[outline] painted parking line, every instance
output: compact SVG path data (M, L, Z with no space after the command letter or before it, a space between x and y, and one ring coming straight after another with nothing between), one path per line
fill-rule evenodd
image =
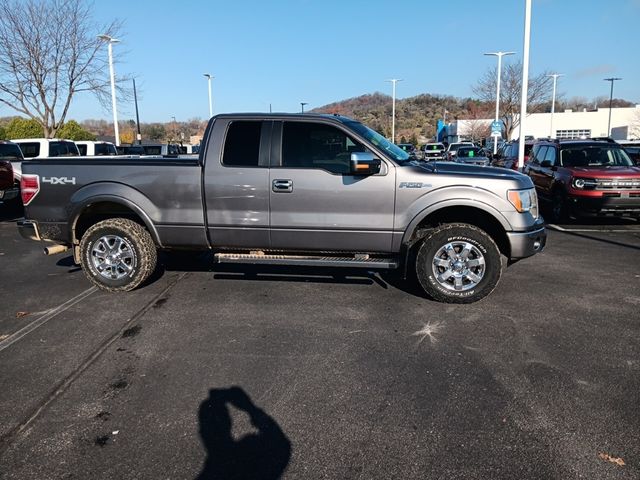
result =
M632 233L640 231L634 224L630 226L636 228L618 229L608 229L586 228L565 228L555 224L547 224L546 227L550 229L559 231L564 232L581 232L604 233Z
M0 352L7 348L44 324L83 300L99 289L96 287L91 287L61 305L50 310L48 312L37 318L24 327L0 342Z

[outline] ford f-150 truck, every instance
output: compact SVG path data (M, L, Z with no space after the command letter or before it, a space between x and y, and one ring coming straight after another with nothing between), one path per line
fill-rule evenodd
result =
M374 131L353 120L335 115L295 114L223 114L210 119L198 159L154 158L56 158L24 162L21 190L26 219L18 224L23 237L48 242L45 253L56 253L70 249L92 283L108 291L129 291L143 283L155 269L158 249L212 249L217 262L226 263L361 267L367 269L399 269L407 275L414 271L421 286L435 300L454 303L470 303L486 296L495 288L502 273L502 255L512 262L543 250L547 238L532 183L527 176L503 169L437 162L410 161L408 154Z

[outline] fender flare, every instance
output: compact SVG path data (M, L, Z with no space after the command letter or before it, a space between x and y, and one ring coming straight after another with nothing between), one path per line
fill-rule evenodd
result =
M453 198L451 199L443 200L430 205L422 210L416 215L412 219L404 232L401 243L403 245L407 245L420 224L425 218L434 213L445 208L452 207L466 207L473 208L484 211L492 217L501 225L505 232L513 229L502 213L487 203L475 200L460 198Z
M77 240L75 233L77 222L85 210L93 204L103 202L115 203L128 208L138 215L141 219L158 247L162 247L158 233L153 222L149 216L140 206L129 199L113 194L98 194L84 198L75 205L71 214L69 223L70 233L70 239Z

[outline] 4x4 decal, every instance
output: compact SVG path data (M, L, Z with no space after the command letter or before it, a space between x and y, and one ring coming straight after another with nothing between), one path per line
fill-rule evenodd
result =
M48 183L52 185L59 185L70 184L75 185L76 183L76 177L43 177L42 180L43 183Z

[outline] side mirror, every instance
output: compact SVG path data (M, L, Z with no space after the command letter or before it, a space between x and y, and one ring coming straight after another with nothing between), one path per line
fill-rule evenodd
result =
M355 152L351 153L350 162L351 167L350 170L352 175L372 175L380 172L381 164L380 159L374 157L372 153L366 152Z
M540 166L544 168L548 168L552 166L551 161L549 160L543 160L540 164Z

